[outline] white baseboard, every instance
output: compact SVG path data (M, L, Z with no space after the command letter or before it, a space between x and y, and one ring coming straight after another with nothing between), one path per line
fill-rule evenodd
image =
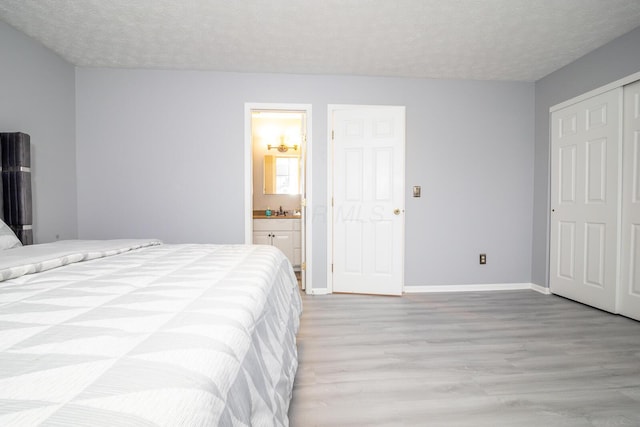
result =
M457 292L494 291L525 290L532 290L549 296L551 293L549 288L531 283L507 283L505 284L478 284L456 285L415 286L405 286L402 293L434 293ZM313 289L308 288L306 292L309 295L325 295L330 294L327 288Z
M505 284L479 284L457 285L416 286L405 286L403 290L406 293L424 293L447 292L463 292L486 291L528 290L533 290L540 293L546 294L550 294L549 289L541 286L530 283L507 283Z
M551 293L550 288L534 284L531 284L531 289L537 292L547 295L551 295Z
M307 287L306 291L307 295L326 295L330 294L330 293L327 288L311 289Z

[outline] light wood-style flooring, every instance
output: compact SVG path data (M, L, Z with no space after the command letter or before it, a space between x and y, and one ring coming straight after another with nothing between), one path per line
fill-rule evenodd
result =
M640 322L603 312L566 299L525 291L416 294L393 297L349 295L303 296L304 311L298 336L299 364L289 413L291 426L595 426L640 426Z

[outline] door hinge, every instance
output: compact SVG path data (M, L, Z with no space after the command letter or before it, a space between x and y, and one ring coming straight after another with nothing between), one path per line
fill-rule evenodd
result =
M331 203L332 208L334 205L334 199L332 196Z
M302 262L301 265L301 270L305 271L306 269L306 262Z
M335 135L334 134L334 130L332 130L331 133L331 139L334 140Z
M334 265L332 262L331 267L331 271L333 274L334 270Z
M301 201L301 207L306 207L306 198L303 198Z

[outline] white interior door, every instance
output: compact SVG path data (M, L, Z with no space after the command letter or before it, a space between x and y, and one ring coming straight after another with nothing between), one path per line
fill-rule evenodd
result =
M334 292L400 295L403 289L404 244L404 173L405 151L405 108L396 106L374 107L361 106L347 107L335 106L332 113L333 135L333 190L332 225L333 235L332 280Z
M620 111L622 90L619 88L588 99L552 113L551 137L552 145L551 199L550 288L553 293L612 312L616 312L616 292L617 264L619 245L617 236L619 189Z
M621 314L640 320L640 81L624 87L624 135L623 158L623 178L622 225L622 264L619 306Z

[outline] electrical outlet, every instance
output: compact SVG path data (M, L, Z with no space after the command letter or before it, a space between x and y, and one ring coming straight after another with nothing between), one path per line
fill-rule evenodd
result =
M486 264L487 259L486 258L486 254L482 253L479 256L479 264L483 265Z

